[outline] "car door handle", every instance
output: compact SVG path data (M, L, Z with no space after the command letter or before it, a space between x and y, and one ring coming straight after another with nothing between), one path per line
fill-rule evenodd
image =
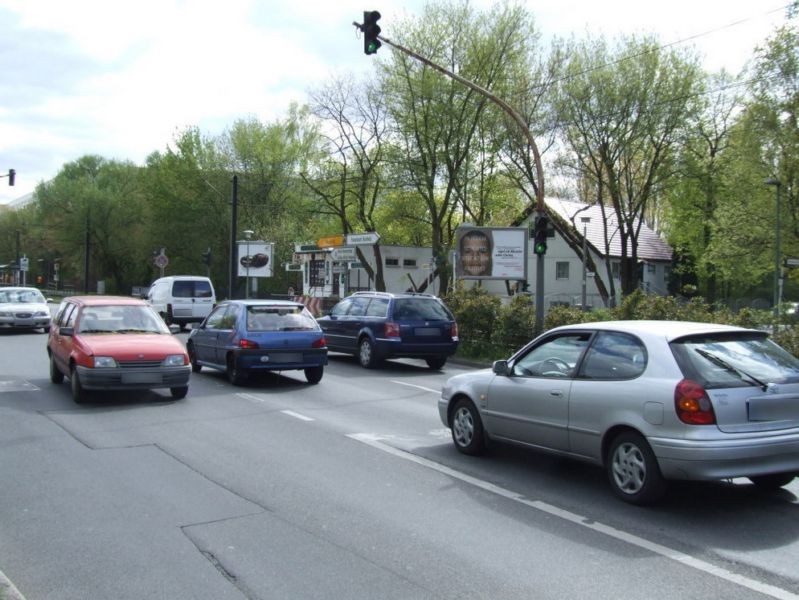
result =
M563 396L563 391L558 389L554 389L550 391L550 395L553 396L559 397Z

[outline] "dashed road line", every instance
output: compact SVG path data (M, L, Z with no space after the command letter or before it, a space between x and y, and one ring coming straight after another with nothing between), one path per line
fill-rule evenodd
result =
M289 410L282 410L280 412L289 416L305 421L314 421L314 419L293 411Z
M396 380L390 380L391 383L393 383L410 387L437 394L439 394L441 390L438 390L418 385Z
M489 492L582 527L646 550L682 564L690 568L710 574L740 586L780 600L799 600L799 596L787 590L741 575L679 551L612 527L545 502L530 500L517 493L502 487L460 472L448 467L381 442L382 436L364 433L347 434L353 439L399 458L413 462Z

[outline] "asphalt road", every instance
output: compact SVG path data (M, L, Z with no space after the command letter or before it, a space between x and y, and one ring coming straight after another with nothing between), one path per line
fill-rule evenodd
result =
M600 469L524 450L502 446L479 459L458 455L438 419L436 403L443 380L465 368L449 364L442 372L432 372L420 361L396 361L367 372L349 357L333 355L320 385L308 386L301 373L263 377L243 387L232 387L221 374L206 370L192 376L188 398L173 402L166 391L96 396L80 407L71 401L68 384L50 384L43 333L0 334L0 568L27 599L336 599L723 598L799 598L799 481L774 494L759 493L744 482L675 485L663 503L653 508L634 508L614 499Z

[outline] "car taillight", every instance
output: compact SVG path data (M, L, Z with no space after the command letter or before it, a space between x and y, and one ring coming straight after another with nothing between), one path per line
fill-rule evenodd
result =
M239 342L239 346L240 348L249 349L254 349L260 347L257 343L250 340L245 339L241 339Z
M392 322L386 322L384 329L384 337L400 337L400 327L398 323Z
M716 419L712 404L704 388L698 383L692 380L684 379L678 383L675 389L675 409L680 420L686 424L699 425L710 425L716 423Z
M458 332L458 328L457 323L453 322L451 326L451 338L456 341L459 337Z
M312 348L321 348L326 346L326 339L323 337L312 342Z

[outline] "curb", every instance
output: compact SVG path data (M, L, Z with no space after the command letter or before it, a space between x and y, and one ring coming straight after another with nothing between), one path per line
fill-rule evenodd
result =
M1 570L0 572L0 600L25 600L24 596L19 591L14 585L5 575Z

